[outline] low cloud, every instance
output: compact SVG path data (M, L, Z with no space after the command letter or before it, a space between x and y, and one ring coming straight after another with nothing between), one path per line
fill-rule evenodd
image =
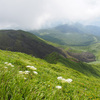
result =
M100 0L0 0L0 29L26 29L24 30L33 29L38 29L47 26L56 25L56 23L72 23L79 22L85 24L95 24L98 22L100 22L99 17L100 19ZM99 23L98 24L99 26Z

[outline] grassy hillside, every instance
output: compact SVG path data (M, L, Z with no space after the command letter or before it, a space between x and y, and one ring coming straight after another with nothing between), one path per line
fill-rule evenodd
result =
M69 25L65 24L66 25L61 25L54 28L48 29L44 29L35 31L31 31L31 32L40 37L44 39L45 40L55 43L62 45L77 46L87 46L97 42L100 40L100 34L99 36L95 36L96 34L93 34L96 33L96 31L94 27L93 28L92 30L92 26L89 28L88 26L76 25L78 24L73 25ZM92 35L92 33L93 31L94 28L94 32ZM98 33L100 33L99 31L98 29ZM99 30L99 27L98 28Z
M30 54L36 57L43 58L47 55L53 52L57 52L64 56L66 55L60 50L48 44L41 39L34 35L28 32L27 32L20 30L0 30L0 49L5 50L15 51L22 52L29 54Z
M97 67L89 65L85 63L75 61L75 59L66 59L56 53L53 53L47 56L44 60L37 58L31 56L23 53L12 52L8 51L4 51L0 50L0 100L100 100L100 69L97 68ZM67 79L72 79L72 82L66 81L64 80ZM62 79L61 80L61 75L64 78ZM30 66L34 66L35 67L30 67Z
M46 30L41 30L37 32L33 32L34 34L44 39L45 40L55 43L62 45L66 45L77 46L85 46L90 45L90 44L95 42L94 36L89 34L85 34L84 32L84 34L73 32L75 33L70 32L66 33L63 33L57 30L53 29L50 30L50 29Z

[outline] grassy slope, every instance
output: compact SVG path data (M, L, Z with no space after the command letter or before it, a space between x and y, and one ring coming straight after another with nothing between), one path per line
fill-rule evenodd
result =
M58 29L53 29L49 30L51 29L48 29L44 30L40 30L36 32L31 32L38 36L44 39L45 40L55 43L62 45L66 45L77 46L86 46L91 44L95 42L95 39L93 35L84 33L83 34L78 32L64 32L64 33Z
M37 58L31 56L23 53L12 52L8 51L4 51L0 50L0 100L42 100L40 99L48 100L94 100L92 99L100 100L100 79L99 77L100 73L94 68L90 66L85 63L77 62L79 63L69 60L70 59L65 59L62 57L60 57L56 54L55 53L50 55L44 60ZM59 76L61 76L67 79L68 78L70 78L74 81L71 83L63 83L56 78ZM33 71L28 68L25 67L28 65L32 65L36 67L37 69L38 74L36 76L33 72ZM29 69L30 73L26 75L23 74L19 74L19 71L25 71ZM13 63L14 67L9 66L4 64L6 62ZM56 89L56 85L57 87L58 85L62 86L62 89ZM50 62L50 59L54 59L52 60ZM24 77L26 78L28 79L24 79ZM87 69L84 68L88 67L87 68ZM7 68L4 67L9 67Z
M34 35L28 32L27 32L20 30L0 30L0 49L4 50L8 50L12 51L21 52L28 54L30 54L36 57L43 58L47 55L53 52L57 52L64 56L66 55L60 50L56 48L51 45L49 45L41 39Z

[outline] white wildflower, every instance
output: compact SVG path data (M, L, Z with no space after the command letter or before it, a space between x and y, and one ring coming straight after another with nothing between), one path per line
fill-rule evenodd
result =
M29 68L33 70L37 70L38 69L33 66L32 66L29 65L25 67Z
M67 80L65 79L64 78L60 76L61 77L57 77L57 79L63 81L61 82L65 82Z
M30 69L35 70L36 70L38 69L33 66L31 66Z
M9 63L7 64L10 66L13 64Z
M29 71L25 71L25 74L29 74L31 72Z
M60 76L61 77L57 77L57 79L62 81L63 82L71 83L72 81L72 79L67 79L63 78Z
M29 68L30 67L32 66L27 65L29 66L25 66Z
M10 63L6 62L3 64L5 64L9 66L13 67L15 66Z
M37 75L38 73L35 71L32 72Z
M72 81L72 79L66 79L65 82L71 83Z
M3 64L8 64L8 62L6 62Z
M3 67L7 69L9 67Z
M56 78L59 80L62 80L63 78L61 76Z
M20 74L23 74L23 71L19 71Z
M63 87L60 86L56 86L57 89L61 89Z
M14 67L14 65L11 65L11 67Z

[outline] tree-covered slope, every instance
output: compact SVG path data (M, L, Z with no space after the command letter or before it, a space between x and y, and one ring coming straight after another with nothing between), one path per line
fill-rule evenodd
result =
M20 30L0 30L0 49L4 50L8 50L22 52L33 55L34 56L38 57L43 58L47 55L53 52L57 52L64 56L66 56L62 51L50 45L49 45L42 40L36 36L28 32L27 32Z
M0 50L0 100L47 100L92 100L94 99L99 100L100 98L100 69L97 70L97 68L93 66L93 67L85 63L80 62L76 62L74 59L72 62L72 59L66 59L62 57L55 53L50 55L49 56L45 58L45 60L33 57L29 55L22 53L12 52L8 51L4 51ZM51 58L51 62L50 60Z

